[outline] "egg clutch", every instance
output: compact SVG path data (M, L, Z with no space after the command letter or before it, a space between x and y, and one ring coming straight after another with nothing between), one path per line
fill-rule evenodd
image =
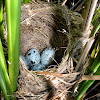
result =
M42 70L46 69L46 66L50 65L53 61L55 54L55 53L54 49L50 48L48 48L44 49L44 50L41 54L41 56L37 49L33 49L35 48L31 49L26 53L25 57L21 55L20 56L21 58L24 62L28 70L39 71L37 70Z

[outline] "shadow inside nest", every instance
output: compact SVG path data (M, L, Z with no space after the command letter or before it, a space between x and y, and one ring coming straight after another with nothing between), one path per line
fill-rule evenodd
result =
M55 64L59 63L57 64L61 63L63 57L65 52L63 51L65 51L68 44L68 39L67 35L63 33L63 29L68 30L67 27L65 19L64 19L62 15L61 17L62 12L61 9L55 9L54 13L52 14L51 15L52 19L53 17L53 23L54 21L53 25L54 23L53 28L54 32L50 34L52 34L52 37L51 37L49 42L52 48L55 48L56 54L55 55L55 59L57 63L55 63Z

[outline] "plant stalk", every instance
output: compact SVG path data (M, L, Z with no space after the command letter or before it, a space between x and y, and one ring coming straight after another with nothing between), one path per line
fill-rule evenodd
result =
M3 31L3 4L2 0L0 0L0 37L2 41L3 42L4 42L4 38Z
M81 56L81 58L80 58L78 63L75 69L75 71L79 71L81 66L84 62L89 51L94 41L94 38L93 37L89 39L88 43L87 43L85 48Z
M83 75L81 80L83 81L86 80L100 80L100 75L91 75L93 76L89 75Z
M91 24L92 18L93 17L96 6L96 5L98 1L99 0L89 0L89 2L88 6L89 6L87 10L85 21L85 24L84 22L83 28L85 32L88 31Z
M20 45L20 22L21 6L21 0L5 0L6 4L5 2L6 6L6 16L7 24L8 40L8 64L9 76L11 83L13 91L16 91L17 85L18 76L19 72L19 61Z
M1 78L0 78L0 80L4 80L5 84L2 86L3 89L3 86L6 87L7 90L6 92L7 92L7 95L10 95L8 98L10 99L12 99L12 94L13 94L11 85L10 80L7 72L7 65L6 65L5 56L4 56L4 52L3 52L2 43L1 43L1 39L0 39L0 73L1 75L0 75ZM5 85L5 86L4 86ZM3 90L2 91L3 91Z

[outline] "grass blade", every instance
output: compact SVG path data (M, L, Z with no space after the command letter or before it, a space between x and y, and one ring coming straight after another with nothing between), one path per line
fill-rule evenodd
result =
M1 41L0 39L0 73L1 75L0 76L1 84L3 84L1 88L4 89L1 91L6 91L7 93L7 95L12 95L12 90L10 80L7 72L7 68L5 59L2 46ZM9 100L10 99L13 97L9 96ZM4 83L5 81L5 85ZM7 92L6 90L7 88ZM6 89L5 90L5 88L6 88Z
M7 24L8 40L8 58L9 66L8 64L9 70L9 75L13 90L14 91L15 91L17 87L17 83L19 71L19 61L20 45L20 21L21 5L21 0L5 0L6 2L6 12Z
M100 17L98 17L95 23L90 35L90 37L97 33L97 32L100 28Z
M32 0L23 0L24 5L25 4L30 2Z
M96 21L98 17L98 16L97 12L93 18L92 22L91 22L94 26L94 24ZM100 6L98 9L98 13L100 13Z
M75 100L80 100L80 99L87 90L94 82L94 80L89 80L89 82L88 80L82 89L76 97Z
M5 83L1 69L0 70L0 89L2 90L5 100L8 100L6 87L5 84Z
M0 0L0 36L2 41L4 41L3 28L3 5L2 0Z
M92 16L93 17L96 6L96 5L98 1L99 0L86 0L87 4L86 7L85 11L86 10L85 12L87 13L82 13L85 15L83 28L85 32L88 31L92 20Z
M89 70L88 68L88 74L96 72L98 68L100 65L100 50L94 62L90 68Z

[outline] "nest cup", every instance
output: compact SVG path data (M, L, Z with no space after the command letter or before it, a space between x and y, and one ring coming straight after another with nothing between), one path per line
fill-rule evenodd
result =
M41 53L44 49L48 47L55 48L56 52L55 56L55 60L52 64L53 68L42 71L35 72L27 70L23 61L20 58L20 72L18 82L18 90L16 93L17 98L20 100L24 99L29 100L54 100L64 98L67 100L67 96L72 85L75 84L75 81L77 74L73 74L74 70L74 64L73 64L73 68L70 63L72 62L76 64L77 59L78 60L85 43L79 41L86 38L81 35L82 30L81 28L83 21L83 20L80 14L76 12L73 12L69 10L65 7L55 5L46 3L47 2L39 1L36 2L32 2L28 4L25 4L21 6L21 32L20 39L21 37L20 44L20 54L24 56L29 49L35 48ZM71 76L67 76L67 73L73 73L69 75ZM60 73L65 73L66 75L64 76ZM75 59L73 61L72 57L73 58Z

